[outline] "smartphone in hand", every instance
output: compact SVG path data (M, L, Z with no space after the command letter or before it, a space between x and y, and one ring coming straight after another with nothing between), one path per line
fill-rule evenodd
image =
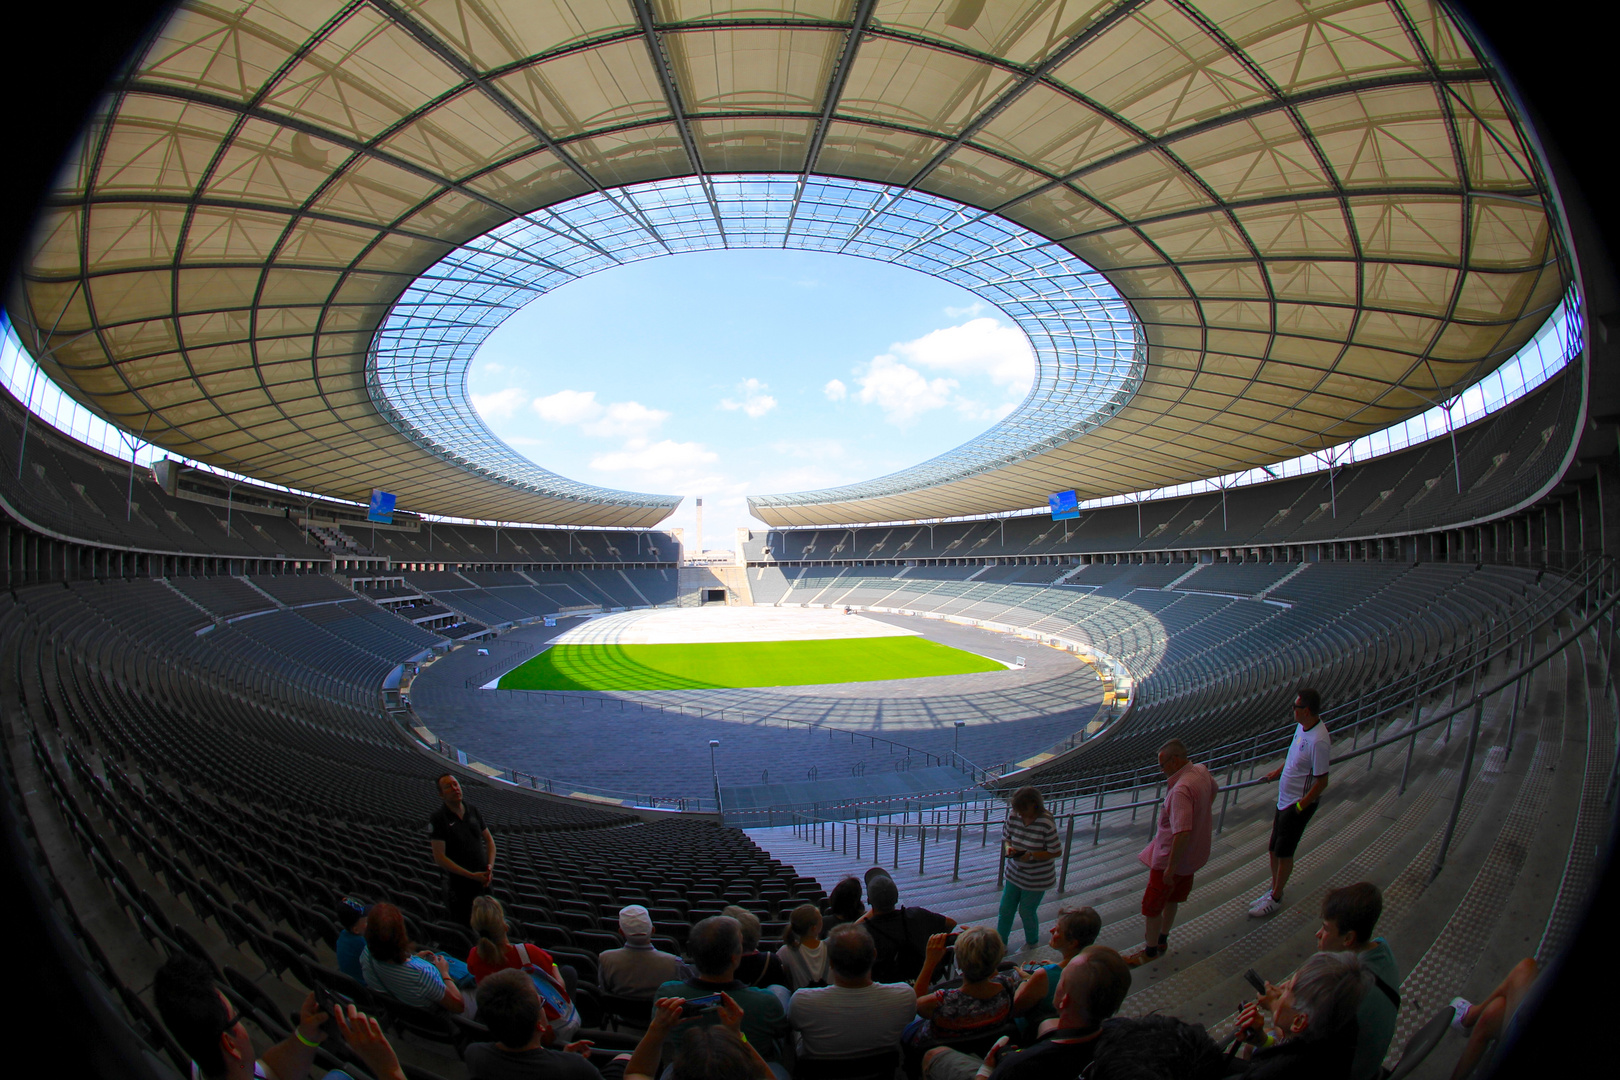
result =
M681 1018L684 1019L698 1016L706 1012L718 1009L721 1004L721 994L715 994L689 999L681 1006Z
M1264 996L1266 992L1266 982L1259 976L1255 970L1251 968L1244 972L1243 978L1255 989L1257 995Z

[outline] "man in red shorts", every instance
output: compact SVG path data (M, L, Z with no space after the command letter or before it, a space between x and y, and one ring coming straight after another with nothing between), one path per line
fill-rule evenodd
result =
M1158 762L1168 780L1154 838L1138 857L1151 871L1140 909L1145 919L1145 948L1125 958L1133 968L1167 953L1168 933L1174 921L1180 903L1188 898L1195 874L1209 859L1212 838L1213 802L1218 784L1205 766L1189 762L1187 749L1181 741L1173 738L1158 751Z

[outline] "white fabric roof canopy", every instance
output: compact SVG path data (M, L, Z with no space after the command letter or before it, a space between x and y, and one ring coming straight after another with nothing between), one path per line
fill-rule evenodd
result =
M755 503L771 524L808 524L977 513L1034 506L1062 487L1090 496L1154 487L1275 461L1379 429L1465 388L1514 352L1556 306L1569 280L1546 183L1501 86L1442 6L1425 0L1270 2L895 0L734 5L686 0L311 0L307 3L184 4L120 83L54 192L9 311L49 374L85 405L161 446L247 475L354 500L382 485L411 510L485 518L626 526L660 521L672 497L580 492L450 456L379 405L366 372L373 332L415 275L467 240L526 213L589 192L669 177L766 172L848 176L955 200L1009 218L1097 267L1130 304L1149 345L1137 393L1110 420L1063 445L978 475L871 499L854 490Z

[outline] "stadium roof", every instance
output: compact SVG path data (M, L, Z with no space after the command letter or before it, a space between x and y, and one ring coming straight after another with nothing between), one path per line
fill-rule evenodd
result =
M491 230L579 198L614 203L656 232L660 226L623 186L686 177L724 239L723 177L764 173L860 180L890 191L850 227L863 232L922 195L975 207L938 234L1015 223L1096 268L1128 303L1147 350L1131 395L1103 422L911 482L755 499L756 512L773 524L887 520L1025 508L1071 486L1083 497L1149 488L1280 460L1376 430L1454 394L1512 355L1556 306L1570 278L1548 185L1503 85L1444 8L1421 0L1298 2L807 0L777 6L642 0L312 0L301 5L185 3L131 66L54 189L8 310L46 371L81 402L148 440L203 461L286 485L356 500L382 485L413 511L570 524L647 525L665 517L676 500L578 486L502 450L468 407L452 363L434 389L444 408L402 412L381 384L376 333L420 273Z

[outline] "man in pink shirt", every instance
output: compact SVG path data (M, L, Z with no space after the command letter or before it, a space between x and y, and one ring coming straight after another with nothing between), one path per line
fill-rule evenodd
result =
M1179 906L1189 895L1195 872L1207 862L1211 850L1213 801L1218 784L1205 766L1189 762L1187 749L1181 741L1173 738L1158 751L1158 763L1167 777L1167 790L1159 815L1155 836L1138 858L1151 871L1141 907L1145 922L1145 948L1125 958L1133 968L1167 953L1167 938Z

